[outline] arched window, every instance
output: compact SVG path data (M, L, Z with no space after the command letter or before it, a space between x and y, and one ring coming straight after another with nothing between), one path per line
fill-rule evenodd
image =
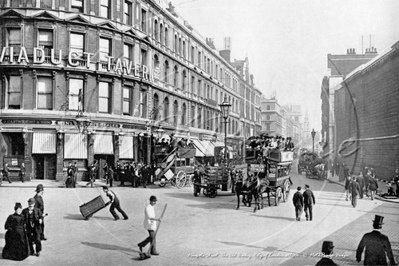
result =
M176 65L174 68L174 82L173 84L175 88L178 88L178 68Z
M169 47L169 38L168 33L168 29L165 25L165 46L168 47Z
M154 54L153 61L153 67L155 68L159 68L159 62L158 55L156 54Z
M182 108L181 123L182 125L186 125L187 121L186 120L186 114L187 110L186 105L187 104L183 103Z
M180 37L179 40L179 45L178 49L179 55L182 55L182 41Z
M164 44L164 32L163 25L164 24L160 23L160 28L159 33L160 31L160 37L159 42L160 40L161 44Z
M174 102L173 120L174 124L176 127L178 123L178 103L176 99Z
M174 52L177 53L178 51L178 42L177 35L174 35Z
M167 60L165 60L164 65L164 83L167 84L168 84L168 80L169 68L169 64Z
M183 91L186 89L186 72L184 69L182 72L182 84L181 82L182 86L181 87Z
M183 41L183 58L186 59L186 44L184 40Z
M154 20L154 33L153 31L154 36L153 37L158 41L159 41L158 30L158 21L156 20Z
M160 116L159 109L159 99L158 94L155 93L153 99L153 104L152 119L154 120L158 120Z
M164 121L167 122L169 121L169 101L168 97L165 97L164 102Z
M267 105L266 110L270 110L270 105Z

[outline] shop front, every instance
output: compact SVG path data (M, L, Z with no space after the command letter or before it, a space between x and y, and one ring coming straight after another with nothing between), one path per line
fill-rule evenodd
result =
M46 132L33 132L32 147L32 178L42 180L56 180L57 167L56 144L56 136L57 136L55 131L48 131Z
M104 168L106 164L113 166L115 161L114 150L114 140L113 142L114 137L112 132L104 132L100 133L96 133L94 136L93 149L94 158L93 162L88 162L90 166L94 162L97 162L98 170L97 175L97 179L101 179L105 177L105 172Z

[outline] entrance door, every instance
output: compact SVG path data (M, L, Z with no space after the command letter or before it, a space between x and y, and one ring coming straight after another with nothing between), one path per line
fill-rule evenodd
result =
M50 179L51 180L55 180L56 172L56 155L50 154L52 155L39 154L33 155L34 161L35 178L41 180L46 180Z
M106 162L108 165L113 167L114 163L114 156L112 155L95 155L94 158L98 163L98 167L97 178L99 178L100 179L105 177L104 169Z

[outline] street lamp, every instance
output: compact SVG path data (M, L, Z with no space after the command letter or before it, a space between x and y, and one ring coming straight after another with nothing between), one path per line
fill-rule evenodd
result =
M227 120L229 116L229 113L231 105L227 100L227 96L225 95L223 103L219 105L221 109L222 115L225 121L224 120L225 126L225 149L224 158L226 165L227 163L227 158L228 160L227 153Z
M311 133L312 137L312 151L314 154L314 140L316 132L315 132L313 128Z

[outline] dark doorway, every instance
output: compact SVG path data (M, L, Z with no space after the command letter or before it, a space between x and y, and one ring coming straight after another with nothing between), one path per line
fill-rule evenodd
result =
M94 159L98 162L98 167L97 178L101 179L105 177L104 168L106 163L113 168L114 168L114 155L94 155Z
M55 180L56 174L56 155L50 154L36 154L32 156L34 161L34 175L35 179L44 180Z

